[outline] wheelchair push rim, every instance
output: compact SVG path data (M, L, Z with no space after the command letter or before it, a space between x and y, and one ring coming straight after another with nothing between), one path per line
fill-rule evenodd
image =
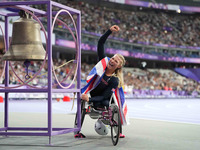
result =
M85 106L85 102L83 101L81 101L81 128L85 117L86 111ZM78 117L78 114L76 113L74 125L74 128L77 128L78 120L77 121ZM77 132L74 132L74 136L75 135L78 133L79 133L79 131Z
M117 106L118 105L111 105L112 112L112 116L110 124L111 128L111 137L113 145L116 146L118 142L120 133L120 129L121 123L120 119L119 110Z

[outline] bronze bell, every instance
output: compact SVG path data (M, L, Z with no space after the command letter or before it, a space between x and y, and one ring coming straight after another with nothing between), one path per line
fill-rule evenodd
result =
M13 21L13 26L12 39L11 44L8 51L4 54L2 59L4 60L17 61L23 61L28 60L33 61L44 60L45 56L46 53L42 44L41 37L40 28L40 24L34 20L33 21L32 16L24 11L20 11L19 13L20 17L19 19L14 22Z

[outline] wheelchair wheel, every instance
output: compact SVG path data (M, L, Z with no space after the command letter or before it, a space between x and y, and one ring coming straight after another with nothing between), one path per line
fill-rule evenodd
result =
M86 111L85 105L85 101L81 101L81 128L85 117ZM74 126L76 128L78 123L77 118L78 114L76 113L75 121ZM79 132L74 132L74 134L77 134Z
M111 128L111 136L112 142L114 146L117 145L119 138L121 123L120 119L119 110L117 106L118 105L113 105L112 103L111 107L112 113L112 119L110 124Z

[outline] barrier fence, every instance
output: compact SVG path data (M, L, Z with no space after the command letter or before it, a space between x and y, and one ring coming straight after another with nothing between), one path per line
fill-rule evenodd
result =
M142 90L132 89L130 92L130 88L129 90L125 91L125 96L127 99L138 98L176 98L198 98L200 97L200 93L197 91L178 91L168 90L170 91L162 90ZM29 100L34 99L43 100L47 99L47 93L11 93L10 92L9 97L11 100ZM62 100L68 98L72 99L73 98L77 96L72 93L52 93L52 99L57 100ZM0 97L4 98L4 93L0 93ZM23 88L21 89L28 88L29 87L23 86L19 88ZM72 87L74 87L73 85Z

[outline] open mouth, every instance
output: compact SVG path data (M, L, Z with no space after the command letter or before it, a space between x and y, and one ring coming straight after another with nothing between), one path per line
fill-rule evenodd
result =
M109 64L112 68L113 65L110 63Z

